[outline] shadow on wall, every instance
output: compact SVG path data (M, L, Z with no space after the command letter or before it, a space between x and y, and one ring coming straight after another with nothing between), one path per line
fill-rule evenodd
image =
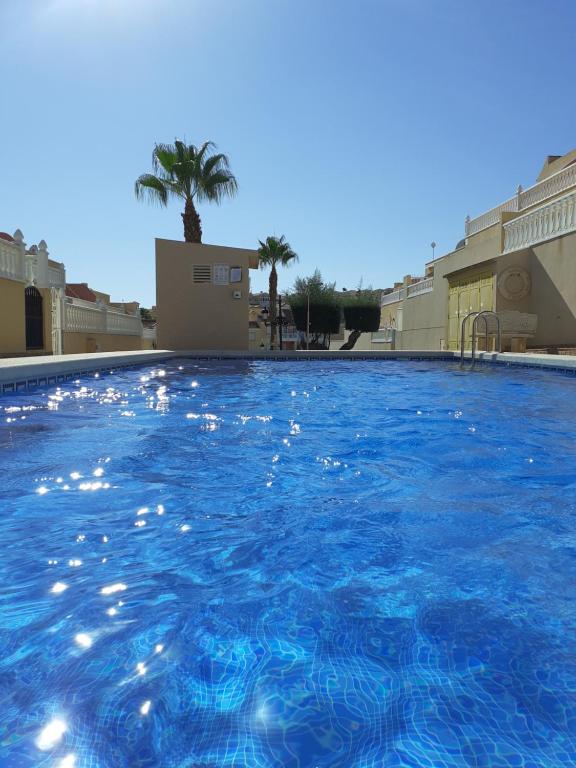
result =
M535 346L551 346L555 345L576 346L576 234L567 236L533 247L531 258L532 289L530 299L530 311L538 315L538 325L536 334L530 345Z

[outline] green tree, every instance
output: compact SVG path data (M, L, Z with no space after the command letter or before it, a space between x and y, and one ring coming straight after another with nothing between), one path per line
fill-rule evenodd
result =
M297 329L302 332L306 332L310 349L329 349L331 335L339 332L341 316L341 309L335 289L335 283L327 283L323 281L320 271L316 269L312 276L306 278L298 277L295 282L293 289L287 298L292 311Z
M259 240L259 246L258 250L259 258L259 267L265 269L270 267L269 284L269 316L271 324L270 345L271 350L275 348L276 333L278 320L277 315L277 266L288 266L292 263L298 261L298 256L292 249L290 245L286 240L284 234L280 237L268 236L264 242Z
M380 302L380 292L370 289L363 289L361 283L356 291L347 293L342 303L345 328L350 331L348 339L339 349L352 349L363 332L373 332L378 330L380 326L381 307Z
M140 307L139 310L141 322L151 324L155 322L150 310L150 309L144 307Z
M223 198L234 196L238 187L236 179L229 169L229 162L226 155L213 152L215 145L209 141L205 142L199 147L177 140L172 144L156 144L153 151L153 173L142 174L135 182L135 194L138 199L146 198L151 202L166 206L171 197L177 197L184 201L184 210L182 214L185 242L202 243L202 230L200 217L196 208L196 203L207 202L220 203Z

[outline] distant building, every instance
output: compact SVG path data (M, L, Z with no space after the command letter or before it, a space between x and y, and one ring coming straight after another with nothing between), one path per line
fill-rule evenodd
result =
M50 354L132 350L152 347L155 342L151 334L146 337L139 315L137 303L117 304L110 302L110 295L91 290L85 283L67 284L64 264L50 259L45 241L27 248L21 231L17 229L14 235L0 232L0 356Z
M525 190L519 187L513 196L478 217L466 219L464 236L452 251L426 264L425 274L418 278L407 276L382 297L381 330L370 337L370 349L392 348L408 350L458 349L462 322L468 313L489 310L497 312L502 322L504 350L521 351L529 349L576 349L576 149L564 155L548 157L534 185ZM470 346L470 321L465 332L465 345Z
M270 349L271 326L269 310L269 294L262 292L258 294L250 294L249 319L249 349ZM278 303L277 308L279 312L281 303L281 315L278 319L278 325L276 333L276 343L278 350L282 341L282 350L293 350L303 346L303 335L296 328L291 310L286 299L282 298L282 301Z

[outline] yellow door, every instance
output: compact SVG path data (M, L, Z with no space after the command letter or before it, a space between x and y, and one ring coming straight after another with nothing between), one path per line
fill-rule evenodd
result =
M448 349L457 349L460 330L459 329L459 297L458 286L455 284L450 284L449 289L448 323Z
M493 311L494 307L494 275L487 275L482 278L480 282L480 310L489 310Z
M477 312L485 310L493 310L494 302L494 276L490 273L483 273L472 278L462 279L449 283L448 316L448 329L449 349L458 349L460 345L461 323L465 316L470 312ZM466 348L471 347L472 318L466 324Z

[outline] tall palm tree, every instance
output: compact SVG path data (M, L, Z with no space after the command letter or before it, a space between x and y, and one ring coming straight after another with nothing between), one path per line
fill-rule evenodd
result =
M174 144L156 144L153 153L153 173L142 174L135 182L135 194L138 200L147 197L151 201L166 207L171 196L184 199L184 211L182 215L184 227L184 238L186 242L201 243L202 239L201 221L195 203L204 201L220 203L224 197L233 197L237 190L237 181L229 168L229 162L226 155L213 152L215 145L210 141L204 142L199 148L176 139Z
M271 327L270 344L271 349L275 349L275 342L277 323L277 265L282 266L288 266L290 263L298 261L298 257L286 240L284 234L280 237L271 236L267 237L265 242L259 241L259 246L258 250L259 258L259 267L264 268L271 267L269 278L269 307Z

